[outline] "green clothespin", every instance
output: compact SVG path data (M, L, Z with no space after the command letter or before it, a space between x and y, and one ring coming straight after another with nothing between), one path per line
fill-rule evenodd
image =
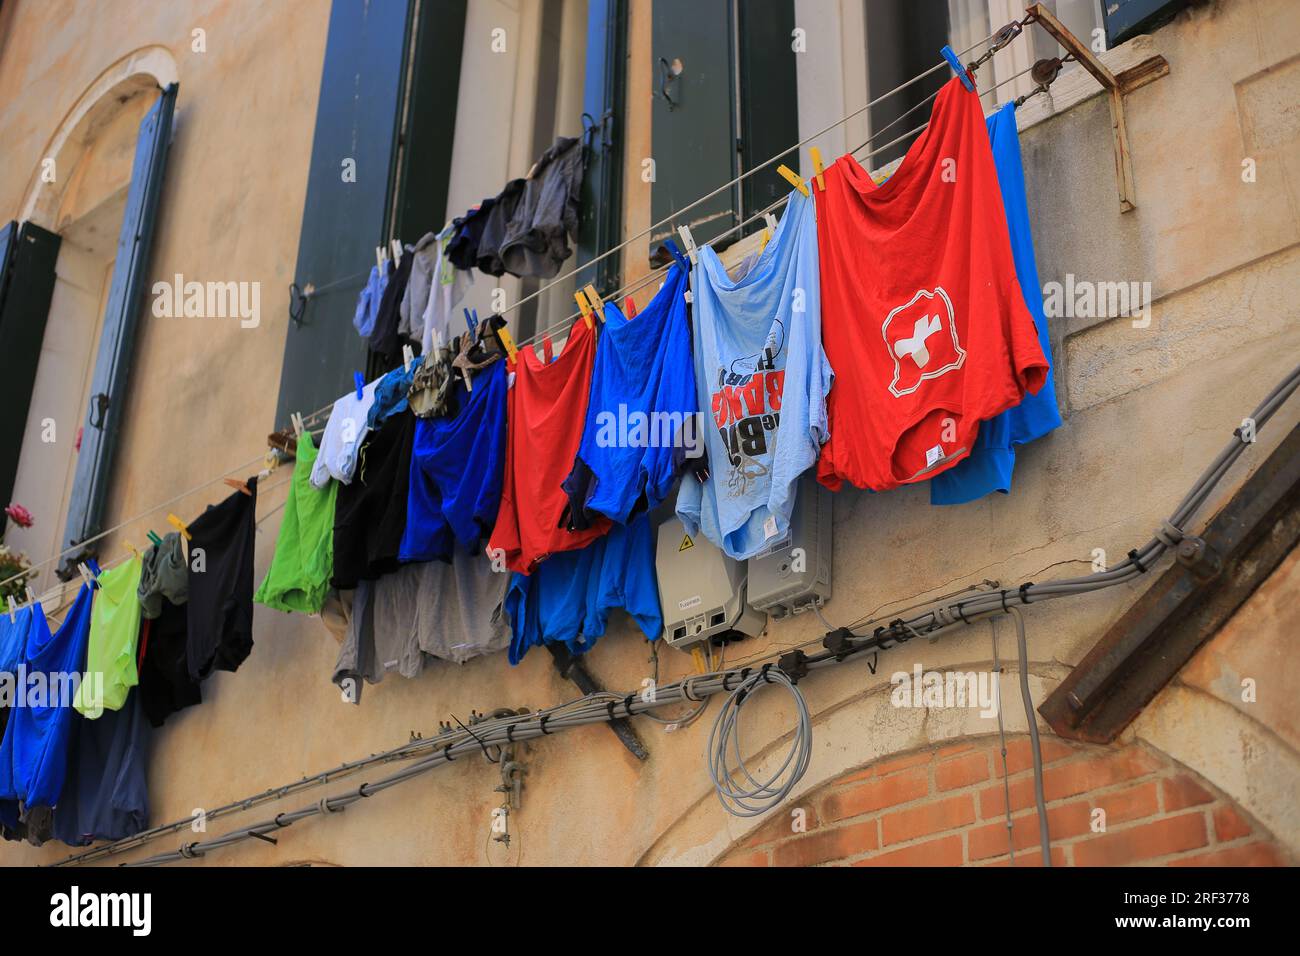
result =
M161 546L161 539L151 528L147 533L149 540L156 546Z

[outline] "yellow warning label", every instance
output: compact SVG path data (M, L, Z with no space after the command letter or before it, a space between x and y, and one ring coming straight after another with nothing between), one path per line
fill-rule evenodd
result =
M689 535L685 535L679 548L679 553L694 547L693 541Z

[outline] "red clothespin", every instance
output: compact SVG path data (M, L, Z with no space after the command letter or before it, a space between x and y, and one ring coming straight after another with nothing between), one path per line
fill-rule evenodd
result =
M544 363L549 364L553 361L554 355L554 348L552 338L548 335L544 335L542 340Z
M625 297L624 306L624 311L626 316L629 320L636 317L638 313L633 297L629 295Z

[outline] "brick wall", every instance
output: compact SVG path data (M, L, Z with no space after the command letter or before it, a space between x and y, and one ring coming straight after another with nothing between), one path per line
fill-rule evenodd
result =
M748 838L731 847L716 863L728 866L796 866L801 865L910 866L1010 865L1005 789L1009 785L1016 865L1041 865L1029 736L1009 736L1005 785L999 737L985 737L893 756L843 775L796 802L788 802ZM1078 745L1048 735L1042 738L1045 795L1054 866L1171 865L1285 865L1291 862L1281 846L1229 799L1198 776L1139 743L1120 747ZM1093 810L1105 810L1104 831L1094 832ZM803 832L794 832L795 809L802 809Z

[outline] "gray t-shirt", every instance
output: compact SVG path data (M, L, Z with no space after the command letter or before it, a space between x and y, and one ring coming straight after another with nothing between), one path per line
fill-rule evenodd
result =
M185 604L188 599L188 572L181 544L181 535L177 532L171 532L162 537L160 544L154 546L143 556L141 577L137 592L144 618L155 619L161 615L163 597L175 605Z

